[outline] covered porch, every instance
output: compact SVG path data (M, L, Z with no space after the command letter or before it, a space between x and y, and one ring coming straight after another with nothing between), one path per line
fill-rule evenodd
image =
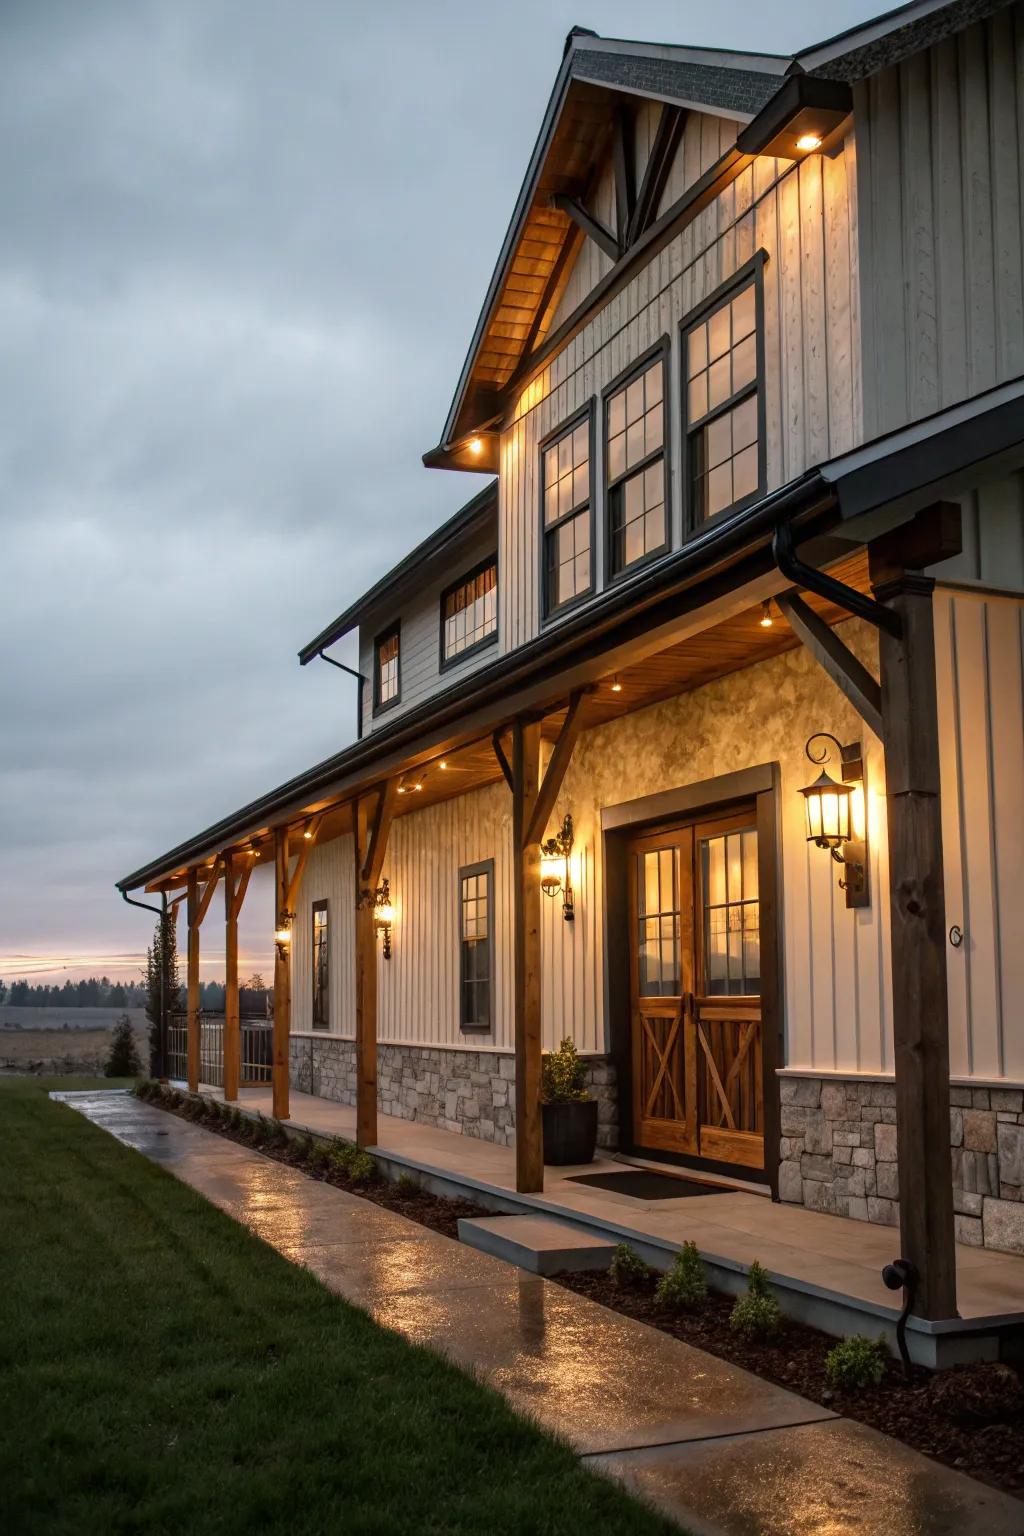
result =
M496 1213L540 1213L580 1230L630 1243L653 1267L666 1268L684 1241L696 1241L716 1289L739 1291L751 1263L756 1259L769 1271L785 1313L828 1332L884 1334L893 1345L900 1305L881 1279L882 1268L896 1257L899 1236L896 1230L772 1202L766 1190L636 1158L601 1154L586 1167L545 1167L543 1192L517 1192L515 1149L380 1113L374 1156L392 1178L406 1171L439 1194L468 1199ZM1024 1328L1024 1258L958 1244L955 1250L958 1317L936 1321L910 1316L907 1342L914 1360L930 1366L998 1358L1002 1340ZM293 1132L355 1140L357 1119L356 1107L293 1090L286 1127ZM579 1181L581 1176L624 1174L631 1168L658 1168L665 1176L684 1177L678 1198L645 1199ZM272 1115L274 1098L269 1084L242 1088L236 1105L246 1116ZM714 1192L694 1196L687 1192L692 1179ZM223 1091L210 1087L208 1095L223 1100Z

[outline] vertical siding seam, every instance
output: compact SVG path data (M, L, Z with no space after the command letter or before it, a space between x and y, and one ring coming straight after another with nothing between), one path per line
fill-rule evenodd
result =
M962 920L965 937L964 954L965 979L967 1071L968 1075L973 1074L974 1047L973 1028L973 997L971 956L972 940L970 917L970 896L967 851L967 836L963 774L963 739L956 607L956 599L951 599L949 605L950 650L951 662L951 683L955 705L956 785L961 857Z

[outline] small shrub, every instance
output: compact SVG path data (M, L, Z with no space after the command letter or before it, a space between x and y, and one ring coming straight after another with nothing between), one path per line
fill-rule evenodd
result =
M782 1329L782 1313L777 1301L770 1288L767 1273L756 1259L750 1266L747 1292L736 1300L730 1318L730 1327L742 1337L752 1341L770 1342L778 1337Z
M140 1079L136 1081L131 1090L132 1094L136 1097L143 1100L149 1100L151 1096L151 1081L148 1079Z
M395 1188L398 1193L404 1196L409 1196L417 1194L421 1188L417 1179L407 1172L402 1171L395 1182Z
M591 1096L585 1082L585 1067L577 1052L574 1042L566 1036L556 1052L545 1053L542 1059L542 1100L546 1103L558 1103L588 1100Z
M293 1143L293 1148L297 1161L301 1163L305 1163L309 1161L313 1145L312 1138L308 1135L303 1135L296 1138Z
M133 1027L129 1015L123 1014L113 1028L109 1052L104 1070L105 1077L141 1077L142 1068L137 1049Z
M656 1289L656 1299L662 1304L676 1308L694 1307L706 1298L707 1287L703 1264L696 1243L691 1241L685 1243L676 1255L672 1268L662 1276Z
M839 1342L827 1354L825 1364L826 1378L832 1387L846 1389L860 1389L879 1385L884 1378L888 1356L888 1351L883 1339L871 1340L861 1335L854 1335Z
M326 1143L319 1139L313 1141L307 1160L308 1167L315 1172L325 1170L330 1162L330 1149Z
M328 1151L329 1163L332 1169L346 1173L349 1171L352 1160L357 1151L356 1146L336 1137L330 1144Z
M264 1140L268 1146L282 1147L288 1140L287 1133L280 1119L271 1117L265 1121Z
M237 1106L233 1106L229 1109L228 1120L231 1128L234 1132L238 1132L243 1128L244 1122L244 1118L240 1110Z
M613 1283L620 1288L626 1288L642 1283L650 1273L648 1265L643 1261L629 1243L621 1242L615 1246L609 1268L609 1275Z
M374 1180L377 1172L376 1165L370 1155L364 1151L353 1149L353 1154L349 1159L347 1171L349 1179L354 1183L367 1183Z

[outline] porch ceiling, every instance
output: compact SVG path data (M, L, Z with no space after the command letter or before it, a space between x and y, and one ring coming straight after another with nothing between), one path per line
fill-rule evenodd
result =
M773 603L771 628L761 626L762 609L759 603L607 675L593 686L581 703L585 731L797 647L801 643ZM488 734L428 759L414 753L391 774L399 779L399 795L394 814L399 817L502 780L502 773ZM297 841L309 830L320 844L352 831L351 801L322 797L302 807L288 819ZM867 553L861 548L826 567L834 577L864 593L869 591ZM270 825L257 829L242 847L266 862L273 860L273 829ZM542 736L552 742L557 736L566 713L565 703L542 714ZM806 602L832 626L850 615L812 594L806 594ZM174 890L184 885L188 865L146 886L149 891Z

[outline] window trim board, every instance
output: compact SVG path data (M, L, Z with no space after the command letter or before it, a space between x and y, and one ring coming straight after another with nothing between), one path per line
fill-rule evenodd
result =
M764 300L764 270L771 257L762 246L740 268L680 319L678 326L679 348L678 375L681 431L680 439L682 506L682 535L684 543L701 529L728 515L734 515L764 496L767 484L766 399ZM715 412L718 416L738 404L750 393L756 393L758 425L758 486L745 497L705 519L698 521L693 493L691 435L700 428L689 421L686 370L686 340L689 331L704 320L734 292L747 284L752 278L755 292L755 346L757 374L754 383L746 392L742 391ZM710 412L698 419L701 426L716 418Z
M402 690L402 622L400 617L376 634L373 641L373 704L372 713L374 718L396 707L401 702ZM380 699L380 645L393 636L398 639L397 663L397 690L394 697L382 703Z
M498 553L494 550L441 590L438 601L439 625L439 674L457 667L467 659L498 643L500 618L498 610L498 586L499 582ZM495 626L493 630L471 646L466 648L451 658L445 658L445 603L449 596L492 565L495 571Z
M672 547L672 475L673 465L671 448L672 402L671 334L667 331L601 389L600 412L602 459L602 504L604 577L603 590L608 590L637 571L663 557ZM664 501L665 539L660 546L616 571L612 560L612 538L609 478L608 474L607 423L609 399L644 371L660 356L663 364L662 395L663 421L663 443L660 451L664 467ZM657 450L617 480L617 486L656 459Z
M318 1032L330 1033L330 914L328 898L320 898L312 901L310 909L311 1004L310 1027ZM327 983L325 991L325 1022L317 1024L316 1017L317 979L316 950L316 914L321 911L325 913L325 943L327 951Z
M495 1019L494 1015L496 995L495 972L496 943L495 924L495 861L492 857L459 868L457 876L458 911L458 952L457 956L458 1016L460 1033L476 1035L491 1035L495 1033ZM487 1024L467 1023L464 1016L462 953L464 943L462 886L465 878L481 874L485 875L487 880L488 906L488 968L489 1008L490 1019Z
M596 458L597 442L596 422L597 414L597 396L592 394L586 403L544 436L537 445L538 553L538 586L541 629L555 622L593 596L597 590L596 556L597 552L597 501L598 491ZM556 529L571 516L582 516L582 512L567 515L548 530L544 520L544 453L557 442L574 431L585 419L589 425L589 493L590 582L588 586L568 600L554 607L550 604L546 557L548 532Z

